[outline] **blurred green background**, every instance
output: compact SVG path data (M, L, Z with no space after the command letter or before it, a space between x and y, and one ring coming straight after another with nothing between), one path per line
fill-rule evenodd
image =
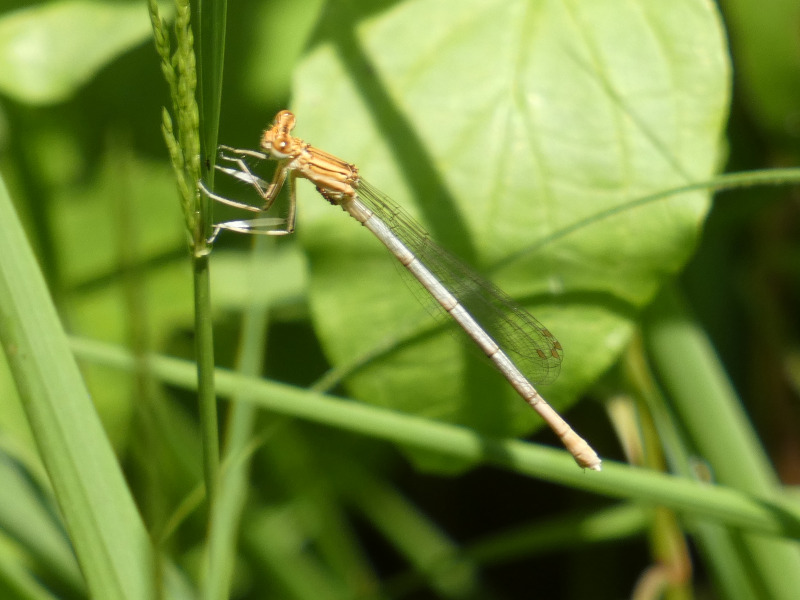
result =
M559 3L541 1L241 2L229 4L219 142L252 149L278 109L290 107L299 117L296 135L359 166L363 175L421 220L436 239L488 275L554 332L566 349L558 382L541 390L603 456L771 497L800 481L798 454L797 188L750 187L709 197L701 190L674 192L636 206L636 201L726 172L795 166L800 135L800 8L793 2L704 1ZM3 2L0 18L0 168L67 331L75 337L83 374L149 531L189 581L199 581L205 525L196 494L203 473L194 391L164 384L145 369L119 370L94 357L113 347L193 359L192 273L175 183L160 130L161 108L169 104L144 3L63 1L47 3ZM243 503L230 598L583 598L660 598L772 598L776 583L754 566L748 582L724 581L743 564L714 545L707 521L623 502L469 461L455 461L265 411L252 416L251 477L238 499ZM299 181L298 235L274 240L223 233L211 256L216 364L231 369L250 358L265 377L435 419L462 423L485 434L559 444L495 372L427 317L375 239ZM696 438L684 408L641 399L658 391L645 366L671 360L689 388L703 389L691 357L676 347L665 359L652 331L677 296L708 337L770 459L762 488L733 481ZM41 469L12 378L0 367L0 426L3 456L28 476ZM19 565L58 597L84 597L79 579L46 565L6 524L4 565ZM261 329L264 348L241 350L243 330ZM247 189L218 178L223 193L247 200ZM242 217L228 207L215 210L215 220ZM5 584L11 597L38 597ZM682 401L703 405L700 392ZM677 426L678 444L664 433ZM753 547L728 541L748 555ZM788 583L784 598L800 593ZM659 374L670 397L669 375ZM222 403L223 429L231 420Z

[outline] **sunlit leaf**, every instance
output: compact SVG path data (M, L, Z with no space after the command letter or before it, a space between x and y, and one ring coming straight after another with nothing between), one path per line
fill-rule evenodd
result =
M22 102L38 104L48 104L64 100L94 77L97 72L121 54L151 37L151 30L146 9L140 2L121 3L86 0L65 0L60 2L46 3L7 14L0 18L0 91Z
M362 175L416 215L437 240L485 272L522 303L563 342L565 357L560 379L542 392L563 408L614 362L631 333L638 309L648 302L666 277L679 271L691 253L709 204L706 193L683 194L604 218L603 212L658 191L711 177L719 163L721 130L727 114L730 72L719 17L709 3L690 0L669 3L604 1L587 3L511 1L406 2L353 27L356 16L337 4L325 18L326 42L313 49L297 74L294 108L299 118L296 135L359 166ZM370 234L314 196L313 188L300 182L302 212L298 228L311 257L311 305L327 351L337 365L348 366L387 341L402 342L420 314L391 265L393 260ZM459 350L451 335L441 334L431 339L404 345L370 362L350 382L358 398L412 412L468 423L496 433L528 431L537 419L492 370L477 368L473 353Z

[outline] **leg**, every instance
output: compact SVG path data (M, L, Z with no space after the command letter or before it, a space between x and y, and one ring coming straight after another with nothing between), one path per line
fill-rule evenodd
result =
M261 208L244 203L238 202L212 192L208 189L202 181L198 181L198 189L209 198L219 203L254 212L262 212ZM235 173L239 173L237 170Z
M293 233L295 228L296 212L296 184L297 172L293 170L289 175L289 202L288 213L286 221L286 227L287 233Z
M287 219L279 218L262 217L248 220L236 220L216 224L211 235L206 242L211 246L221 231L225 230L248 234L267 235L285 235L293 232L293 226L291 230L287 225Z
M254 174L245 160L247 156L263 159L270 158L261 152L231 148L226 146L220 146L219 156L221 160L234 164L238 168L232 168L215 165L216 169L225 174L240 180L252 186L264 201L264 205L257 210L265 211L270 208L284 183L288 172L287 165L289 160L279 161L272 181L268 184L261 178ZM236 207L254 209L249 205L245 205L209 194L210 198Z
M289 181L289 199L288 214L286 219L264 217L248 220L240 220L221 223L216 225L211 240L215 239L221 229L225 229L242 233L247 233L267 235L282 235L294 233L296 218L296 206L295 181L297 176L295 172L288 173ZM244 208L257 212L265 212L270 208L278 193L266 198L267 204L261 209L245 204L240 204L212 193L201 184L201 189L211 198L223 203ZM216 167L225 173L249 183L256 187L260 184L265 184L263 180L251 174L236 170ZM288 169L284 168L277 174L268 189L279 191L287 177ZM284 228L273 228L273 225L285 224Z
M263 199L267 200L271 187L262 179L254 174L247 163L245 157L249 156L261 159L266 157L262 154L254 151L238 149L221 146L218 154L220 161L234 164L236 168L226 167L215 165L215 169L219 171L246 183L253 187ZM236 206L239 204L232 204L231 205ZM280 164L278 168L280 171Z
M264 212L270 209L286 179L289 170L284 166L279 165L272 182L267 185L265 181L251 172L243 162L243 169L239 170L215 165L215 169L227 175L251 185L264 200L264 205L259 207L233 200L212 192L202 181L198 182L198 186L201 192L214 201L231 206L254 212ZM290 178L290 212L294 213L294 174Z
M233 157L251 157L260 160L267 160L271 157L261 152L247 149L240 149L225 145L218 145L218 154L222 159L232 161L237 159Z
M216 169L225 174L251 185L264 200L265 204L259 207L233 200L217 194L208 189L202 181L198 183L199 190L214 201L253 212L265 212L271 207L285 181L289 176L289 213L286 219L265 217L247 220L236 220L216 224L207 243L212 244L222 230L227 230L241 233L267 235L285 235L293 232L296 216L295 184L296 174L290 173L284 161L280 162L271 183L267 183L251 171L243 157L250 156L264 159L264 154L253 151L240 150L222 146L220 153L221 160L233 163L237 168L224 167L216 165Z
M262 212L268 210L278 193L270 193L272 190L279 191L286 176L285 172L282 177L275 177L280 181L267 184L266 181L248 171L239 170L215 165L215 169L229 176L239 180L247 184L256 189L257 193L268 203L263 206L259 207L239 202L223 197L208 190L204 184L200 184L203 192L210 198L218 202L240 208L257 212Z

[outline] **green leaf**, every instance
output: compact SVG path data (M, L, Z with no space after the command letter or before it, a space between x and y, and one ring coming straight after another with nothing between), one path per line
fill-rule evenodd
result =
M21 102L36 104L48 104L65 100L94 77L99 70L123 53L150 38L151 29L146 10L140 2L103 2L87 0L67 0L58 2L47 3L9 13L0 18L0 91Z
M65 524L92 598L142 599L152 597L153 563L150 541L71 352L37 263L14 211L4 183L0 182L0 340L38 447L54 490Z
M693 250L709 203L707 193L685 193L609 216L592 217L655 192L711 177L720 161L720 141L729 98L730 74L723 31L717 13L709 3L695 0L666 3L605 1L585 3L468 0L456 2L416 1L393 5L389 11L361 21L342 4L334 2L325 20L324 43L313 49L297 72L294 107L298 117L297 136L360 167L360 174L418 217L434 239L483 271L530 310L562 343L566 352L560 379L542 392L558 406L568 405L614 362L630 336L638 310L649 301L666 277L679 271ZM299 183L302 212L297 226L311 259L311 307L326 350L336 366L347 367L389 341L395 350L367 364L349 381L353 393L364 400L428 416L462 422L495 434L520 433L537 426L537 419L498 374L477 367L473 353L460 351L451 336L443 333L409 341L420 311L393 271L393 260L370 234L319 200L310 186ZM571 226L588 219L586 224L562 236Z

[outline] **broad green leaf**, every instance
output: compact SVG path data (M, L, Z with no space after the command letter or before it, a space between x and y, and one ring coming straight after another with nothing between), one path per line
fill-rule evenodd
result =
M723 32L714 6L702 0L558 2L554 1L416 0L393 5L364 19L341 3L331 3L321 36L325 42L312 49L297 72L294 103L299 137L360 167L360 174L414 214L440 243L482 270L547 326L563 344L566 353L559 380L541 391L557 406L564 407L614 363L632 331L638 310L650 300L665 278L679 271L691 253L710 202L706 193L681 194L608 217L602 213L653 193L712 176L721 158L720 142L729 98L730 74ZM497 434L526 432L538 424L535 416L498 376L444 332L408 342L409 331L419 331L418 305L396 274L392 258L368 232L318 198L312 187L300 181L299 232L311 258L311 307L327 352L337 367L351 366L387 342L398 346L365 364L349 382L354 395L365 400L432 417L463 422Z
M58 2L47 3L9 13L0 18L0 91L21 102L36 104L47 104L63 101L95 76L98 71L121 54L151 37L151 28L146 9L141 2L103 2L95 0L66 0Z

